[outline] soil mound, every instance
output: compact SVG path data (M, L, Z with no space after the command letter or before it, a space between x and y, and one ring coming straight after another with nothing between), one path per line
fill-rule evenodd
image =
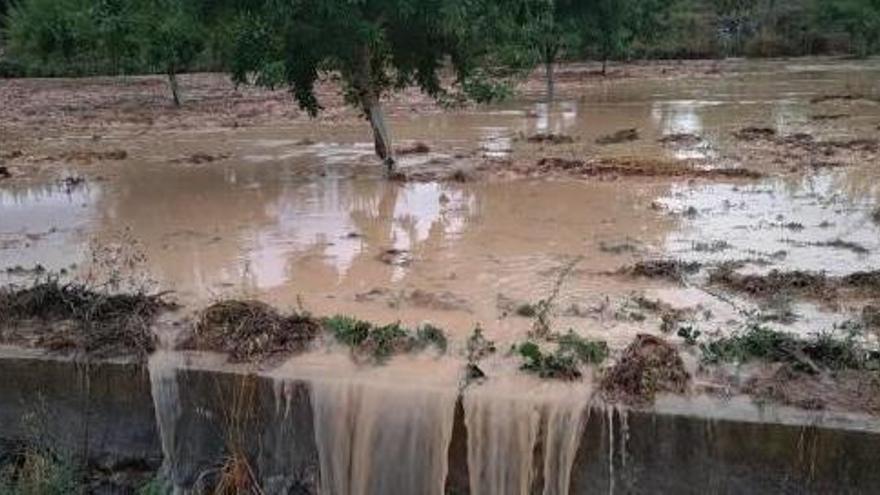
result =
M102 358L134 356L142 360L155 349L155 339L151 327L160 312L174 308L174 304L166 301L162 294L150 295L139 293L106 294L76 283L63 284L53 279L37 283L27 288L17 288L9 287L0 289L0 341L46 349L64 353L82 353L89 357Z
M308 315L296 314L284 315L265 303L249 300L225 300L213 304L202 311L194 329L194 335L183 347L227 353L233 362L256 362L279 356L303 351L308 345L321 331L320 323Z
M635 404L651 403L657 392L685 393L691 377L685 369L683 361L675 348L659 337L640 333L627 348L618 362L606 372L601 384L604 393L608 398Z

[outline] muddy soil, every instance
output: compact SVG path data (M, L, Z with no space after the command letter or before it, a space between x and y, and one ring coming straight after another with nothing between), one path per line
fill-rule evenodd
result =
M0 281L20 283L47 271L75 279L103 269L89 255L89 245L107 243L123 230L141 242L148 274L196 312L219 299L258 300L279 308L302 308L316 315L350 314L381 325L399 322L413 329L428 321L447 331L451 349L462 348L478 324L500 350L522 341L534 325L534 316L516 315L516 306L535 305L557 293L548 316L553 330L606 341L616 357L640 334L663 335L674 348L687 340L676 333L682 322L703 334L723 335L740 326L747 315L766 312L758 293L790 292L789 317L771 323L794 333L836 332L862 321L875 270L880 269L880 167L877 140L880 64L873 60L802 59L612 65L607 79L592 64L559 67L556 102L544 102L542 77L537 72L523 82L515 99L496 105L444 109L412 90L386 101L399 163L397 181L388 181L373 155L368 125L344 104L338 87L325 81L318 90L327 112L312 120L300 112L287 93L233 86L221 75L201 74L182 76L184 106L173 109L162 78L15 80L0 83ZM825 277L807 288L767 283L774 269L780 274L809 273ZM501 357L479 367L489 377L520 373ZM738 264L729 284L710 282L710 272L727 263ZM654 260L675 260L676 266L653 266ZM243 338L242 357L252 352ZM291 354L309 356L296 345ZM638 299L656 303L639 308Z

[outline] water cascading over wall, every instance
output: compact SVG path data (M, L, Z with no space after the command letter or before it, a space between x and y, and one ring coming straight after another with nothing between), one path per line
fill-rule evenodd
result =
M327 495L409 494L439 495L443 493L448 469L448 450L452 434L455 406L458 396L456 388L431 387L421 388L359 382L348 380L315 380L310 383L315 437L320 461L320 493Z
M572 468L586 421L588 412L585 401L569 398L546 401L485 393L479 389L473 389L464 394L463 401L467 437L469 482L471 495L529 495L540 469L543 480L543 495L566 495L569 491Z

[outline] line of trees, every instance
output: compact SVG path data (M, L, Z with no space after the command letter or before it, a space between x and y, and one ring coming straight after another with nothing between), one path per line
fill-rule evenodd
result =
M503 77L543 65L550 99L554 91L554 68L559 60L595 59L605 61L638 57L698 57L728 55L795 55L837 50L863 56L880 50L880 0L0 0L3 23L0 70L42 75L156 73L166 74L174 104L182 104L177 76L180 72L203 69L228 71L236 83L289 88L300 106L313 116L323 109L314 88L322 74L339 79L349 103L360 110L373 130L376 154L390 167L394 164L392 140L382 108L383 95L411 85L438 99L491 99L503 94ZM442 71L453 73L452 84L443 85Z

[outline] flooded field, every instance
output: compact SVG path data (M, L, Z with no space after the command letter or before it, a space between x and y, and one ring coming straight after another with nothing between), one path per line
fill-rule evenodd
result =
M81 101L75 82L27 80L0 83L0 161L11 177L0 176L0 281L19 285L48 272L67 278L115 277L169 292L183 306L173 319L187 322L201 308L222 298L252 299L321 316L343 314L382 324L435 325L447 333L450 352L396 357L381 367L365 367L331 344L259 369L285 393L284 379L310 379L321 484L331 493L432 493L443 486L449 469L445 456L416 459L420 445L437 454L449 448L459 392L463 394L471 493L523 493L543 482L543 493L567 493L574 459L584 424L583 408L595 385L592 375L572 383L550 382L523 373L513 350L546 317L555 330L607 342L614 360L640 333L661 337L678 348L698 387L713 393L728 386L700 368L696 335L724 338L755 322L806 338L820 333L846 337L857 326L859 343L877 344L880 256L880 60L797 59L615 67L607 80L578 65L560 69L556 102L543 102L537 77L524 81L519 97L504 104L444 110L409 92L391 103L391 126L399 151L399 175L389 181L374 157L367 126L350 111L332 106L318 122L306 119L283 93L237 92L218 76L196 75L182 80L192 88L190 109L162 108L152 80L90 81L98 97ZM149 366L166 457L178 394L175 371L190 366L212 370L251 369L205 353L168 351L179 326L168 324ZM462 392L462 372L476 327L499 349L480 366L488 381ZM403 470L367 461L374 449L413 463ZM861 412L878 410L847 395L827 408ZM534 402L507 404L525 393ZM539 436L546 451L532 458Z
M471 170L494 158L510 169L544 157L700 160L700 168L741 167L768 175L757 180L609 176L481 179L462 183L446 181L388 182L382 178L362 128L343 118L338 133L330 122L257 125L235 130L210 127L178 130L157 125L121 130L111 127L97 139L68 135L31 136L33 155L20 157L23 171L44 154L49 177L4 181L0 194L0 265L9 269L3 277L13 282L36 266L82 274L90 270L90 244L128 241L146 258L145 270L163 290L174 290L185 302L204 302L226 296L254 296L285 307L300 304L317 314L353 314L380 321L433 322L464 336L478 323L498 338L515 333L525 323L511 314L510 304L534 303L549 294L561 267L573 262L576 268L562 282L558 307L581 316L562 323L626 343L635 331L656 331L654 321L639 325L614 320L613 313L633 291L680 306L703 305L724 320L730 305L700 291L700 277L686 284L618 276L612 273L637 260L672 258L707 264L746 260L748 270L815 270L837 275L879 267L880 225L871 219L880 195L877 154L854 158L849 150L800 156L765 143L742 142L734 135L744 127L771 128L781 137L805 133L817 141L864 138L877 140L880 104L866 97L879 95L880 65L870 62L736 62L719 73L682 78L594 79L563 85L559 101L549 105L526 98L502 106L447 112L395 111L393 125L398 143L425 142L429 152L401 156L402 171ZM523 138L539 133L563 134L575 138L575 145L529 144ZM809 313L797 324L799 331L818 331L837 314ZM602 146L595 139L627 128L637 129L638 139ZM75 159L102 150L122 150L123 159ZM814 101L821 97L856 94L867 98ZM29 144L5 141L5 150ZM20 129L8 121L4 124L14 136ZM834 161L833 166L815 166L817 160ZM681 142L661 140L686 133Z

